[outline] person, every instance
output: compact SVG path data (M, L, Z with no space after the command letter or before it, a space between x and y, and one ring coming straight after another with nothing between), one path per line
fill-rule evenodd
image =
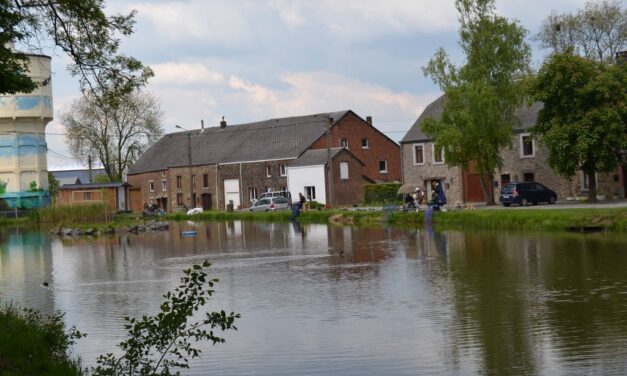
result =
M434 190L432 194L431 200L430 200L429 204L435 211L439 210L439 196L436 190Z
M414 198L417 208L418 207L422 204L424 198L424 194L422 190L420 188L417 188L415 189Z
M406 194L405 197L405 210L407 210L415 206L414 198L409 194Z
M299 192L299 197L300 209L304 209L305 207L306 199L303 194Z

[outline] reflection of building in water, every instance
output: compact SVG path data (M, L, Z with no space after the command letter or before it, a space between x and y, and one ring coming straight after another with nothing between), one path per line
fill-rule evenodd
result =
M330 254L342 256L346 260L358 263L379 262L389 257L396 246L395 242L401 240L405 234L404 230L393 228L364 228L352 226L340 226L330 225L326 227Z
M55 284L55 277L52 272L53 257L49 240L45 234L15 229L0 228L0 297L2 303L15 302L21 305L36 309L46 313L51 313L55 311L54 296L49 289L42 287L42 282L47 280L50 284Z

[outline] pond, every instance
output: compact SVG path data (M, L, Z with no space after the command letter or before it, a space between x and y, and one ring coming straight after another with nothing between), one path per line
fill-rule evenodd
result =
M369 375L582 374L627 375L627 238L623 235L435 231L431 229L363 228L331 225L234 221L230 222L173 223L169 231L94 238L65 238L7 228L0 229L0 300L12 301L47 312L58 310L66 313L66 322L89 334L74 349L86 365L93 365L98 354L114 351L117 343L124 339L123 317L157 313L163 293L177 285L183 269L208 258L212 264L209 274L220 279L208 308L239 312L238 331L225 333L226 344L203 345L203 355L192 362L188 374L251 375ZM196 229L197 237L182 237L180 231ZM44 280L51 284L47 289L41 285Z

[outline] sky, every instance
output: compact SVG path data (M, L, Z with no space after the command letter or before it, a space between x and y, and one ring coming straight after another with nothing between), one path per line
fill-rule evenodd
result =
M166 133L175 132L175 123L187 129L199 128L202 119L206 127L217 126L223 115L230 125L275 118L351 109L363 118L372 115L374 126L396 141L400 141L425 107L442 93L421 70L439 47L444 48L458 65L464 62L458 43L458 20L453 0L153 0L149 1L115 0L106 2L108 12L127 12L137 10L135 33L122 41L122 51L141 60L156 72L145 89L159 99L164 115L163 127ZM60 117L80 95L78 81L66 72L68 58L59 51L49 51L53 59L53 94L55 119L46 126L49 170L79 168L84 165L73 159L66 147ZM544 18L554 11L567 13L584 7L585 0L496 0L497 12L510 19L515 19L529 31L529 42L533 49L533 65L538 68L546 53L532 38Z

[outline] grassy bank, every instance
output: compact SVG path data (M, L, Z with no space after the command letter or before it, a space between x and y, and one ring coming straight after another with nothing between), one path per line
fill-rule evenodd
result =
M518 210L488 209L465 211L436 212L433 218L434 227L451 229L536 230L563 231L573 227L600 227L607 231L620 232L627 232L627 208L610 208L606 209L535 209ZM330 210L302 212L297 221L304 223L325 223L335 219L339 222L360 225L392 224L402 226L422 226L424 222L424 212L394 212L390 214L379 211ZM287 212L267 213L236 212L232 213L220 212L206 212L201 214L190 216L179 214L167 217L174 220L253 220L281 222L288 221L291 213Z
M0 374L4 376L23 375L46 375L53 376L78 375L82 374L80 363L68 357L67 351L72 342L72 338L67 333L59 315L48 318L44 318L34 311L28 310L21 310L11 305L0 307Z

